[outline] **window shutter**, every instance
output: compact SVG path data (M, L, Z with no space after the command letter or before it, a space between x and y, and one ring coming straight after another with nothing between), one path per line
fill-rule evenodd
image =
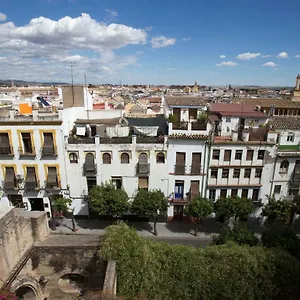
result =
M36 180L35 168L33 167L27 167L26 181L29 182L35 182Z
M176 164L179 165L185 165L185 153L181 152L176 152Z
M146 153L141 153L139 156L139 163L142 164L147 164L148 162L148 158Z
M14 182L15 180L15 175L14 168L12 167L8 167L4 170L6 170L5 177L5 181L10 182Z
M146 177L139 177L138 182L138 187L141 189L147 189L148 187L148 178Z
M57 172L56 167L48 167L48 182L55 183L57 182Z

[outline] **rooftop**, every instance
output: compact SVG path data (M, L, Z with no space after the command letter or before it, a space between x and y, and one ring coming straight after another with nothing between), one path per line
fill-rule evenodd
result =
M198 96L176 96L171 97L166 97L166 102L169 107L180 106L194 106L206 106L207 104L207 103L204 98L202 98Z
M237 104L227 103L214 103L212 104L211 105L211 110L212 112L220 114L222 116L228 116L245 117L264 118L268 117L260 111L256 110L255 106L251 104L241 104L235 103Z
M74 122L77 124L95 124L112 125L116 125L121 124L121 118L117 117L119 118L100 119L78 119Z
M235 103L243 103L250 104L255 106L257 105L263 108L270 107L271 105L275 105L276 108L300 108L300 102L293 102L290 100L281 99L273 98L237 98L232 101Z
M273 117L269 119L269 123L272 127L274 129L285 129L296 130L300 130L300 116L273 116Z

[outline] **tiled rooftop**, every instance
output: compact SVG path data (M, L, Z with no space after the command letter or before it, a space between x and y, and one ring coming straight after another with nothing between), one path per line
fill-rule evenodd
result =
M275 116L271 118L270 117L269 123L272 127L274 129L285 129L296 130L300 130L300 116Z
M208 135L202 134L188 134L181 133L177 134L173 134L169 135L169 138L172 139L189 139L200 140L204 140L208 138Z
M268 98L237 98L232 101L235 103L243 103L250 104L255 106L257 105L263 108L270 107L271 105L275 105L276 108L300 108L300 102L292 102L291 100Z
M204 98L202 98L198 96L175 96L171 97L166 97L166 102L168 106L206 106L207 104L207 103Z

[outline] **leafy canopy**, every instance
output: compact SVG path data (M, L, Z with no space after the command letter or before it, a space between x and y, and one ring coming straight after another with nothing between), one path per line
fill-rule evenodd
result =
M291 214L292 208L292 202L283 200L278 200L278 201L273 198L269 198L268 203L264 206L262 211L262 215L267 217L269 221L273 222L277 219L282 221L285 222L287 221Z
M167 211L167 200L165 196L161 190L153 190L147 191L142 189L138 191L138 192L131 204L131 211L136 214L142 216L156 217L159 215L166 215Z
M90 206L92 210L96 212L100 215L109 215L113 217L118 217L128 211L129 205L128 200L128 196L124 189L116 189L112 183L103 183L99 186L95 186L90 190L89 195Z
M56 212L61 213L66 213L69 209L72 203L72 200L68 198L60 197L56 197L58 198L54 198L53 203L53 207Z
M201 197L199 197L189 202L185 207L185 212L187 215L196 219L196 222L200 222L202 218L203 219L206 218L213 213L213 203L209 200L205 198Z

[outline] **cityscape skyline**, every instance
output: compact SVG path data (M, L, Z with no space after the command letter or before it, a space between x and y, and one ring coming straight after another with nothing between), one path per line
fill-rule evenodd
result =
M15 0L2 4L0 11L0 57L1 79L18 79L30 81L70 82L70 62L74 65L74 83L82 83L85 72L91 84L111 83L168 85L173 84L192 84L195 80L201 85L229 85L294 86L294 76L299 73L298 64L300 60L300 42L294 38L300 30L297 12L300 8L300 3L293 0L289 7L284 7L280 1L253 1L249 7L235 0L225 4L219 0L201 3L192 0L185 7L181 3L166 1L151 4L144 1L130 1L125 5L120 1L103 1L59 0L25 1ZM14 9L21 5L25 9L19 10Z

